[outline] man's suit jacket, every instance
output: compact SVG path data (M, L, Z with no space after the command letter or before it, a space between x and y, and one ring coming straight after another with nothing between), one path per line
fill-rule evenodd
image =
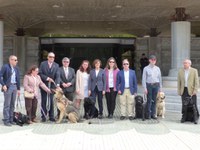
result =
M94 90L97 85L98 91L105 91L106 89L106 76L104 70L100 68L99 72L97 76L96 75L95 69L92 69L90 72L89 83L88 88L89 86L89 90L94 91Z
M40 66L39 70L39 74L42 80L45 84L46 85L48 86L48 82L47 79L48 77L53 79L56 85L59 85L60 81L59 76L59 65L56 63L54 61L51 67L52 68L49 68L48 61L43 61ZM55 86L52 82L51 84L51 88L55 88Z
M59 72L60 76L60 84L64 92L66 91L67 92L74 92L75 88L75 80L76 80L75 76L75 72L73 68L69 67L68 68L68 77L66 77L65 72L63 67L60 67L59 70L60 74ZM61 85L64 83L68 83L69 81L72 85L69 87L65 88Z
M199 86L199 82L198 73L197 69L191 67L189 70L188 81L187 80L188 86L188 91L189 95L192 95L193 93L197 93ZM183 68L179 70L178 75L178 94L181 95L183 94L185 85L185 75L184 70Z
M2 66L0 73L0 82L2 86L6 85L8 87L10 86L11 82L12 69L10 65L11 64L6 64ZM14 67L14 70L16 75L16 79L17 89L20 90L20 72L18 67Z
M129 69L129 88L132 95L135 93L137 93L137 81L136 77L135 72L134 70ZM122 70L118 72L117 77L117 91L121 91L122 95L123 94L125 87L125 83L124 70Z

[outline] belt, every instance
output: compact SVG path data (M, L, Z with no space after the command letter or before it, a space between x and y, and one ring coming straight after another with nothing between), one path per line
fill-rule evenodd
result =
M124 89L131 89L128 87L126 88Z
M18 85L15 83L11 83L11 85Z
M159 85L159 82L154 82L156 83L146 83L149 85Z

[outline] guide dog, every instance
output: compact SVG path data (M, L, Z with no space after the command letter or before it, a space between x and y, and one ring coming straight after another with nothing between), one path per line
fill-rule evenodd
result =
M135 118L142 118L143 122L146 118L147 116L147 104L144 100L142 96L138 95L135 97L135 104L136 102L135 109L136 107L135 111L136 109L136 114Z
M158 116L162 116L160 117L165 118L165 93L163 92L158 92L156 100L156 117Z
M14 112L13 115L13 120L17 125L22 126L25 124L29 124L30 118L26 115L25 115L20 112Z
M86 97L88 98L84 98L84 107L85 113L84 118L89 119L93 118L97 118L98 116L98 111L96 107L95 106L95 100L91 97Z
M71 123L77 123L79 121L80 117L79 111L76 107L74 102L72 102L65 97L63 92L62 89L58 88L56 90L52 90L55 94L54 93L54 97L58 110L59 108L60 113L57 121L55 122L57 123L61 123L61 120L62 122L64 116L66 116Z

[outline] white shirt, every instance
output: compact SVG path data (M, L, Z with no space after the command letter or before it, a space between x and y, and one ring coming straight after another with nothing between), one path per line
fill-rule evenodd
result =
M185 82L185 87L189 86L188 85L188 81L189 69L184 69Z
M96 70L95 68L96 78L98 76L99 70Z
M109 88L113 88L115 86L113 85L114 81L113 70L108 70L109 74L108 82L109 81L108 83L109 85Z
M129 70L127 71L124 70L124 74L125 82L125 88L129 88Z
M14 83L12 84L16 83L16 74L14 69L11 65L11 83Z
M68 77L68 67L63 67L64 69L65 75L67 79Z

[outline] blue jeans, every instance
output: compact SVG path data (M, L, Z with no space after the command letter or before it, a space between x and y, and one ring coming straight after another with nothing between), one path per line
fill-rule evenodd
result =
M158 83L154 84L148 84L147 82L147 92L148 90L147 99L148 115L149 119L151 117L155 117L156 109L156 99L159 88L159 84Z
M12 123L13 121L13 114L15 107L15 102L17 94L17 86L15 85L10 85L7 90L8 91L4 92L4 103L3 112L4 120L3 118L4 123Z
M98 99L99 113L101 116L103 113L103 101L102 103L103 95L101 90L100 92L96 86L94 90L94 91L91 92L92 97L94 98L96 104L96 95Z

